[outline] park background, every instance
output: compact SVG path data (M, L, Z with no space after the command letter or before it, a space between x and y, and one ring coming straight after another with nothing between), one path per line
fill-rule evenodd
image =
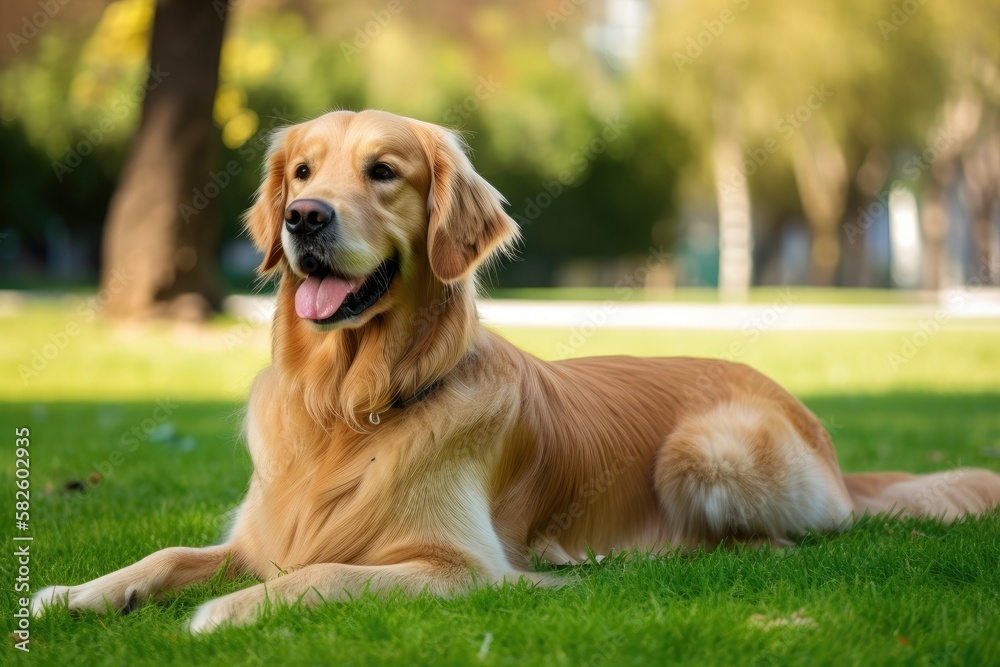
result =
M740 300L753 285L803 285L936 290L976 282L1000 284L1000 9L995 1L787 3L771 0L692 2L603 1L380 3L259 0L155 3L151 0L13 0L4 4L4 48L0 50L0 214L6 235L0 245L0 285L61 286L102 280L110 286L116 267L138 275L112 298L112 310L127 315L166 310L185 295L201 295L183 314L199 318L221 308L223 295L252 288L255 258L239 222L258 181L268 131L334 109L380 108L460 129L467 134L478 170L505 194L526 238L516 260L498 268L491 288L613 286L654 248L670 254L644 282L666 294L675 287L719 287L726 297Z
M0 434L29 425L32 433L32 586L82 583L167 546L217 543L246 487L251 468L239 436L242 407L252 378L268 361L272 284L259 284L253 272L260 260L239 225L257 185L269 130L335 109L380 108L453 127L466 133L477 169L505 194L526 238L514 258L489 269L482 319L517 345L548 360L598 354L709 356L748 363L777 379L818 415L833 435L845 471L1000 467L1000 2L893 0L793 3L770 0L550 0L535 2L240 0L6 0L0 17ZM214 580L123 617L47 615L32 622L32 655L14 654L28 664L534 664L997 665L1000 630L1000 525L995 514L956 525L871 519L845 535L807 536L791 551L720 551L650 559L621 556L571 569L578 583L559 590L482 591L461 600L360 600L313 611L274 611L250 632L233 630L195 641L182 628L198 603L252 583ZM15 476L12 454L0 463L6 489ZM12 619L17 600L3 596L3 619Z

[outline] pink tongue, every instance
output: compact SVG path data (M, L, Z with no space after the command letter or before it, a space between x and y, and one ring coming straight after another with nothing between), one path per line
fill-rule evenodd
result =
M313 320L321 320L331 317L343 303L346 297L356 286L355 281L350 282L333 276L327 276L322 278L314 277L307 278L296 292L295 300L296 312L301 318Z

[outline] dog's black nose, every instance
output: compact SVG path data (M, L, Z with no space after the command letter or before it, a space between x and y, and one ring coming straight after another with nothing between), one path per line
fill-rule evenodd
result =
M314 199L303 199L293 201L284 212L285 227L293 235L308 235L316 232L334 219L335 214L333 208L328 204L322 201Z

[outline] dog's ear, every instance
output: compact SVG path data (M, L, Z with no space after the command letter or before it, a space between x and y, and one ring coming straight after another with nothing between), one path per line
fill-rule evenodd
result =
M469 275L478 265L498 251L509 250L520 236L517 224L503 211L504 197L476 172L465 152L464 142L454 133L437 126L422 123L421 139L430 160L431 178L428 200L429 225L428 230L428 256L432 271L443 283L452 283Z
M245 215L244 224L255 245L264 254L264 260L257 272L263 275L269 273L274 269L282 258L281 235L284 213L284 173L286 165L285 139L289 128L279 128L271 136L265 160L265 172L263 180L255 196L254 203Z

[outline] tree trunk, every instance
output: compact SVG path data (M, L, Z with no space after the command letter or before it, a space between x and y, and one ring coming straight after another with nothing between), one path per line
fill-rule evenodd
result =
M964 266L953 266L954 262L948 251L947 243L952 223L948 209L948 199L961 184L959 176L963 170L962 153L973 143L982 118L983 109L981 98L966 85L961 87L945 100L941 108L939 124L929 132L925 152L932 150L934 156L929 165L930 178L924 193L924 204L921 211L921 225L926 245L924 272L924 286L928 289L940 290L950 286L954 280L962 280Z
M719 71L717 75L713 114L714 121L713 160L719 222L719 291L724 300L745 300L749 290L752 274L752 253L753 241L751 207L747 175L743 169L741 144L732 78L727 72Z
M808 123L797 136L793 152L793 170L801 202L812 232L811 253L811 280L814 285L829 286L834 285L840 254L840 224L846 203L848 170L843 154L827 132L814 130ZM819 124L821 119L816 119L812 123Z
M972 234L975 263L970 272L970 278L975 280L974 284L1000 285L1000 229L997 222L1000 212L1000 157L1000 117L991 113L985 118L976 142L967 146L961 157L963 177L962 186L963 201L972 221Z
M102 289L108 315L120 318L159 316L199 320L220 308L222 295L217 282L217 257L222 217L217 204L218 187L209 176L215 163L220 137L212 117L224 29L229 7L228 0L157 0L149 56L150 66L139 129L109 208L103 242Z
M882 284L882 276L877 276L871 252L877 244L873 243L870 235L875 203L883 204L879 200L890 174L891 159L887 151L878 146L870 148L847 186L847 196L841 232L841 256L839 267L838 284L842 286L871 288Z
M841 234L840 247L839 275L836 281L839 286L858 288L862 287L869 288L873 286L874 280L871 263L868 254L869 243L863 216L866 208L872 200L871 196L856 187L849 187L845 207L845 216L846 234Z
M941 290L947 282L947 251L946 244L949 222L946 207L945 195L947 191L947 185L932 177L925 190L921 210L921 228L924 234L925 244L923 257L922 284L923 288L929 290Z

